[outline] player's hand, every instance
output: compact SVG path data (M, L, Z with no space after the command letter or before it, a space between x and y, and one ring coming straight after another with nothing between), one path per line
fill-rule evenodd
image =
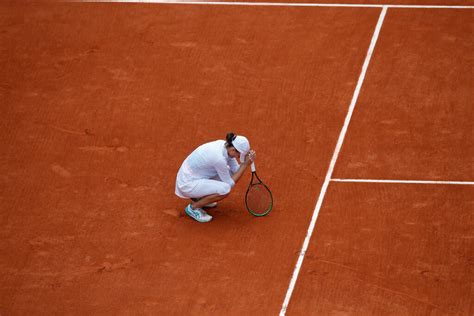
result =
M245 161L248 165L249 164L254 161L256 156L256 152L254 150L250 150L248 154L245 157Z

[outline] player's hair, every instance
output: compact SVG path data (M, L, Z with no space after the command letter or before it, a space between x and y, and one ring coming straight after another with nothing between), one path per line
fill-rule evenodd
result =
M233 147L232 141L235 140L236 136L233 132L229 132L228 134L227 132L226 139L226 147Z

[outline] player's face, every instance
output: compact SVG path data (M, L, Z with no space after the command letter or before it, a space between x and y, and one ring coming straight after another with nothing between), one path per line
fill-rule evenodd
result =
M233 147L229 147L228 150L228 155L233 158L237 158L236 159L240 157L240 153Z

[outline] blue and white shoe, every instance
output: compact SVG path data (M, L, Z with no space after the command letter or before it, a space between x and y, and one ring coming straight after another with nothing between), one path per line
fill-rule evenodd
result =
M211 216L204 211L203 209L199 208L194 209L190 206L192 205L190 204L186 206L185 211L186 214L195 220L199 222L208 222L212 220L212 216Z

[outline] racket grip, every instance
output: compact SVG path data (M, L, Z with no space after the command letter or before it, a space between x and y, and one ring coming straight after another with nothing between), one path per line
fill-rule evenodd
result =
M255 164L253 161L251 164L251 170L252 172L256 172Z

